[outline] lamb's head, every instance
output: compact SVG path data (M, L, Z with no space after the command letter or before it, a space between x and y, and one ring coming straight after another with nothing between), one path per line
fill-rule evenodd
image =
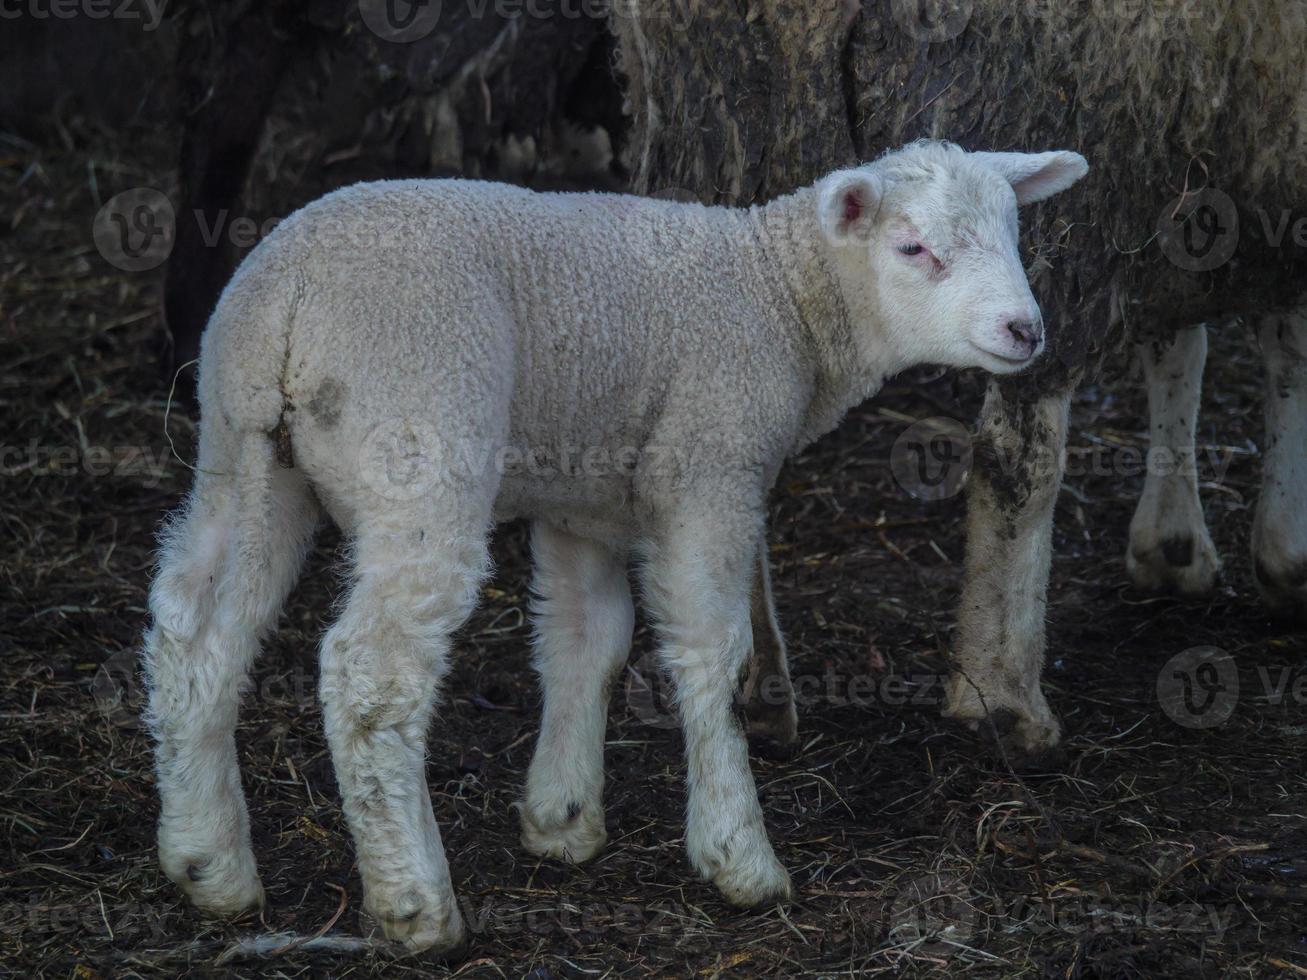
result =
M889 154L872 164L831 174L817 186L818 218L859 342L878 347L887 342L900 363L936 363L960 368L981 367L995 373L1009 373L1029 365L1043 350L1045 328L1020 258L1017 209L1068 188L1088 172L1084 157L1068 150L1042 153L971 153L944 142L921 142Z

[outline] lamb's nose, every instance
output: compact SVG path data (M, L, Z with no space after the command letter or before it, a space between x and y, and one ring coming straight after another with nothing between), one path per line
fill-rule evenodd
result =
M1007 330L1018 342L1033 349L1038 346L1043 334L1042 325L1029 320L1011 320L1006 325Z

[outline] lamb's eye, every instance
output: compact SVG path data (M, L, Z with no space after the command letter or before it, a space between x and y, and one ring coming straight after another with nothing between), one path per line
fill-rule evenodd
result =
M909 256L915 256L920 254L924 251L924 247L919 243L910 243L899 246L899 251L903 254Z

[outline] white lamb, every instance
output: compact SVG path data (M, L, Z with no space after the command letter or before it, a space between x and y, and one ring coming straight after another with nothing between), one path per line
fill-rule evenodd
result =
M320 688L327 735L371 915L409 950L454 947L465 934L424 775L425 735L448 659L450 635L470 614L487 571L487 537L494 522L521 516L534 521L536 664L544 686L544 717L522 808L523 843L532 853L583 862L606 840L601 798L607 687L627 657L633 617L626 565L633 556L677 694L688 759L687 847L692 864L732 903L747 907L789 897L792 884L769 844L733 700L751 649L750 593L765 595L764 515L768 492L784 459L829 429L892 374L923 362L1015 372L1042 352L1043 325L1019 258L1017 207L1066 189L1088 170L1078 153L972 154L945 143L919 143L748 212L614 195L541 194L490 183L433 180L357 184L294 214L250 255L225 292L205 334L199 386L203 416L196 481L185 507L165 531L145 649L161 799L159 850L163 868L202 910L235 914L263 901L233 743L240 689L263 634L274 622L303 560L322 507L351 538L354 567L347 603L322 643Z

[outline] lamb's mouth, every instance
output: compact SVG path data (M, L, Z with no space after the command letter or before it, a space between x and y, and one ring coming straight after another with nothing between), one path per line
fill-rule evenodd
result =
M998 353L974 343L973 347L982 353L1000 363L1015 370L1027 366L1033 362L1042 351L1042 345L1032 350L1030 354L1020 357L1014 357Z

